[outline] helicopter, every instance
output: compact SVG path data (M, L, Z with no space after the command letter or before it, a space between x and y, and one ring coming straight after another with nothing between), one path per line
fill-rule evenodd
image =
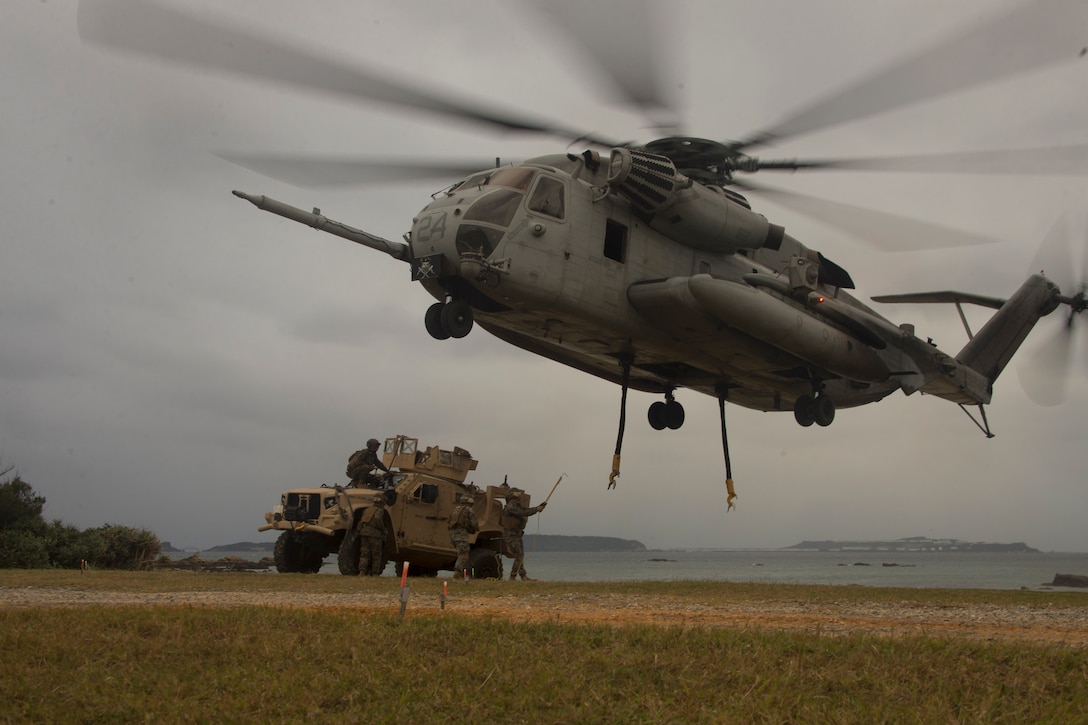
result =
M608 487L617 485L629 389L662 396L645 413L654 430L679 429L686 418L677 391L691 390L717 399L730 502L734 493L725 414L727 402L755 410L791 413L800 426L830 426L839 410L875 403L898 391L933 395L961 406L987 437L994 437L986 415L995 383L1039 319L1067 306L1066 333L1088 305L1083 279L1065 292L1046 275L1034 273L1006 299L949 291L877 296L875 302L948 303L957 306L969 340L959 351L943 351L907 324L896 324L850 293L856 285L846 269L798 239L754 208L747 195L774 192L747 179L757 171L945 170L950 166L1018 171L1033 163L1036 174L1088 172L1088 149L1081 146L914 157L859 159L764 159L751 155L759 147L1008 76L1085 57L1082 4L1061 0L1021 4L898 65L799 110L780 123L731 141L677 134L671 121L660 122L661 137L640 143L611 139L520 114L493 111L393 82L241 30L207 23L163 6L82 0L79 12L79 34L87 42L278 81L507 130L561 138L580 148L482 168L437 163L403 167L400 172L457 178L423 205L402 241L388 240L327 217L262 195L233 191L258 208L373 249L406 264L408 275L435 299L422 315L424 328L436 340L465 338L477 326L507 343L620 386L619 426ZM666 105L605 45L616 40L592 31L568 9L556 11L555 19L595 58L635 106L658 109ZM1043 48L991 58L987 50L1042 17L1056 39ZM228 160L275 178L315 164L305 158L226 156ZM964 303L996 310L976 333L963 314ZM881 91L889 86L910 89L894 98Z

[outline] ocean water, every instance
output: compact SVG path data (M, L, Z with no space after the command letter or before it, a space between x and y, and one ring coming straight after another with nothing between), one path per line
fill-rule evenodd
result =
M532 578L551 581L670 581L687 580L937 588L1012 589L1048 589L1056 573L1088 575L1088 553L957 553L935 552L814 552L783 550L662 550L634 552L527 552L526 569ZM261 557L249 552L218 552L205 554L205 559L234 554L253 561ZM339 575L334 556L329 556L320 573ZM392 563L383 575L395 576ZM512 560L504 559L507 573ZM452 576L447 571L439 576Z
M1033 554L908 552L817 552L770 550L669 550L644 552L594 552L590 553L544 552L528 555L526 569L531 577L550 580L582 581L687 580L937 588L1034 589L1048 586L1056 573L1088 575L1088 554L1037 553Z

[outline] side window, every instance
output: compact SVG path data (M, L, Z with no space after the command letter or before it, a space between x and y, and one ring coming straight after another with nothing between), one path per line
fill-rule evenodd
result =
M626 226L608 218L606 222L606 227L604 245L604 256L618 262L623 263L625 259L628 230Z
M410 500L417 503L422 503L431 504L438 500L438 486L431 484L422 484L412 491L410 496Z
M532 195L529 205L531 211L546 215L558 219L563 219L565 215L565 204L564 185L558 180L546 177L541 177Z

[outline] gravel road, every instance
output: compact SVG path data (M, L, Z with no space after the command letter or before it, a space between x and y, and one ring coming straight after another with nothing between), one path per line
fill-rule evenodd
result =
M626 625L638 624L800 630L835 636L861 632L885 636L928 635L962 637L983 640L1012 640L1088 647L1088 607L1070 607L977 605L939 606L907 602L879 602L849 601L822 603L798 601L738 601L725 607L678 599L602 594L536 594L527 589L507 596L475 597L467 590L451 592L445 611L440 610L437 596L414 595L409 603L408 616L471 614L502 617L517 621L548 621ZM64 587L0 587L0 609L84 606L191 606L224 607L257 606L351 609L367 612L399 612L399 601L388 593L315 594L287 592L202 591L144 593L89 590Z

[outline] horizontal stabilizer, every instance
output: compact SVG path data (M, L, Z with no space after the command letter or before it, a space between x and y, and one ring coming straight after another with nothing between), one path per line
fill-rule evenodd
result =
M1000 309L1005 303L1005 299L990 297L969 293L954 291L939 291L935 292L914 293L873 296L872 300L883 303L968 303L996 309Z

